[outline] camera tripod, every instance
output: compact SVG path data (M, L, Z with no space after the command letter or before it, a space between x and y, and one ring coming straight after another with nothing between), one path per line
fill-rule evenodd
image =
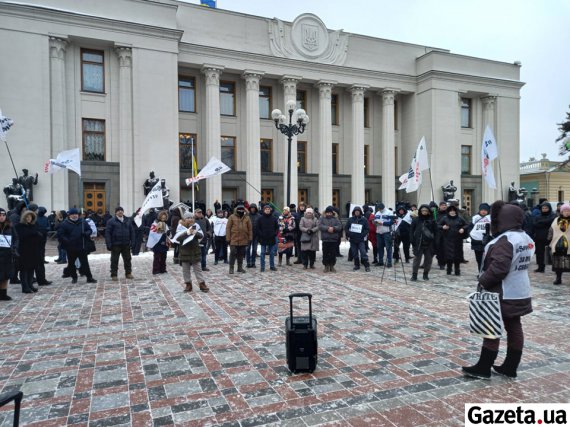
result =
M396 241L396 231L392 228L395 226L391 225L390 228L390 236L392 244L392 259L394 275L394 280L396 280L397 274L397 268L395 265L395 260L398 259L401 266L405 284L407 285L407 279L404 266L404 263L402 259L402 255L400 251L400 243L396 249L394 245ZM386 267L386 263L384 263L382 271L380 284L382 284L384 278ZM395 256L397 252L398 257ZM377 244L378 246L378 241Z

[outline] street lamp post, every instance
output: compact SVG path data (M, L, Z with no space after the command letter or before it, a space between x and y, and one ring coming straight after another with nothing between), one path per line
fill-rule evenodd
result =
M293 136L301 134L305 131L305 127L309 122L309 117L303 109L299 109L295 110L296 102L292 100L286 103L286 105L289 118L287 123L287 117L278 109L272 110L272 119L274 120L276 128L284 135L286 135L288 140L287 180L287 206L290 206L291 181L291 145Z

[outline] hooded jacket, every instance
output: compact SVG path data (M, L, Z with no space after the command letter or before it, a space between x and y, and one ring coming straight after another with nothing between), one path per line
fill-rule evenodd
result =
M301 250L305 251L306 250L319 251L319 245L318 221L315 217L314 213L306 212L301 219L299 225L299 229L302 233L301 240ZM304 241L306 238L308 241Z
M363 213L361 208L357 206L353 210L352 215L348 220L345 227L346 236L351 243L357 243L364 242L368 236L369 230L368 219L363 216ZM354 215L356 210L360 211L361 215L359 216ZM355 230L360 229L360 232Z
M438 224L438 228L442 238L444 259L447 261L461 261L463 256L462 248L464 239L470 235L467 233L468 225L463 218L459 216L458 209L451 205L447 210L447 214L445 216ZM450 215L451 210L455 212L455 216ZM449 228L443 229L444 224ZM459 232L463 229L463 233Z
M342 231L342 225L339 219L333 215L330 219L325 215L321 216L319 220L319 227L321 239L324 242L338 242L340 235ZM329 227L333 227L333 232L331 233L328 231Z
M503 317L510 318L527 314L532 312L532 307L531 298L505 300L503 297L503 280L508 276L512 269L513 251L513 246L506 236L501 236L504 232L511 231L518 233L524 233L522 227L524 220L524 213L520 207L502 202L498 201L491 206L491 231L496 240L488 244L486 248L486 252L482 264L482 271L479 277L479 283L486 291L499 293L501 301L501 308Z
M260 219L261 215L258 211L258 206L254 203L253 203L249 205L249 209L248 210L250 219L252 226L252 234L253 238L257 238L258 237L257 232L257 221Z
M279 230L278 220L273 214L273 210L268 214L262 213L259 217L256 224L256 230L258 242L261 245L274 245L276 241L276 237Z
M233 214L229 217L226 229L226 240L230 246L247 246L252 239L253 235L252 228L252 224L249 215L244 214L241 218L237 213L237 206Z
M85 221L80 218L74 222L69 217L60 224L58 231L58 239L65 250L70 251L78 252L86 250L85 240L90 238L92 231L89 225Z
M33 269L44 259L40 259L40 245L43 245L43 237L36 223L37 215L32 211L27 210L22 213L20 222L14 226L15 230L18 237L19 267L26 270ZM31 215L33 220L29 223L26 222L26 217Z
M427 204L422 204L418 210L418 216L412 220L411 233L412 244L415 250L421 247L427 247L434 246L437 233L437 225L433 217L431 210ZM422 215L420 211L424 208L428 209L429 211L428 215Z
M556 215L552 210L550 203L546 202L541 205L540 210L541 211L539 215L532 218L532 229L531 236L537 244L546 244L548 237L548 233L553 221L556 217ZM543 212L541 208L544 206L548 207L548 212Z

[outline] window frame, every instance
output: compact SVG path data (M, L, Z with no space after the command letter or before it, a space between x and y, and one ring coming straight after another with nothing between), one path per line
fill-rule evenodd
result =
M86 118L82 118L82 161L106 161L106 121L103 119ZM88 159L85 157L86 153L85 146L86 140L86 136L89 134L103 135L103 159ZM84 128L87 121L92 121L99 122L103 124L103 131L88 131Z
M197 113L196 94L196 77L192 76L187 76L179 75L178 80L178 111L184 113ZM190 88L181 87L180 82L182 81L186 81L190 80L194 83L191 89L193 90L193 101L194 109L193 111L187 110L182 110L180 100L180 90L190 90Z
M307 173L307 149L308 145L307 141L297 141L297 173ZM299 156L302 155L303 161L304 170L301 170L300 167ZM301 152L299 149L301 146L305 148Z
M272 110L272 86L265 85L261 85L259 86L260 90L259 92L260 108L260 119L267 120L272 120L271 114ZM267 99L268 101L268 117L262 117L261 114L261 99ZM270 95L266 96L262 96L261 92L261 88L267 88Z
M192 171L192 165L188 168L183 167L180 161L181 157L180 154L180 149L185 146L190 147L191 147L191 144L183 144L180 142L182 137L185 136L189 136L194 138L194 156L196 159L196 163L199 163L197 162L198 156L198 140L197 135L196 133L186 132L179 132L179 169L190 170Z
M340 144L338 143L332 143L332 153L331 151L332 159L332 175L338 175L339 173L339 160Z
M339 95L335 93L331 94L331 123L334 127L339 125Z
M460 124L462 129L471 129L473 128L472 124L473 98L467 98L461 97L460 118ZM466 126L464 126L463 119L463 113L466 109L468 114L467 120L468 122Z
M221 135L220 145L221 143L222 145L222 141L225 137L225 139L233 139L234 144L233 145L233 163L234 164L230 165L225 162L223 162L233 170L231 171L237 171L237 138L236 136L226 135ZM225 146L221 145L221 149L226 148L229 146ZM222 161L224 156L221 153Z
M307 91L305 90L296 90L296 109L302 108L301 109L307 110ZM299 95L301 95L302 103L303 104L299 104Z
M81 87L81 91L88 93L105 94L105 51L101 50L86 48L80 48ZM84 72L84 64L88 64L100 66L102 69L102 90L100 91L85 89ZM101 55L102 59L101 63L83 60L83 54L85 53L96 54Z
M237 85L235 81L227 80L223 80L225 81L220 81L219 85L220 103L220 114L221 116L232 117L237 117ZM232 85L233 87L233 92L229 92L233 94L233 114L225 114L223 113L221 108L222 108L221 98L222 94L227 94L228 92L222 92L221 89L223 85Z
M370 117L369 119L370 111L370 97L364 97L363 100L363 108L364 128L370 128Z
M261 173L271 173L274 171L273 164L273 140L268 138L260 138L260 159L261 161L261 154L264 152L268 152L269 160L269 166L268 170L264 170L260 161L260 168ZM264 149L261 145L265 142L269 142L269 149Z
M395 131L399 130L398 121L398 100L396 99L394 99L394 129Z
M471 175L472 173L472 146L468 145L461 145L461 175ZM464 157L468 158L468 170L464 171L463 165L463 161ZM469 153L464 153L463 150L464 148L468 148Z
M369 176L370 175L369 170L369 146L370 145L366 144L364 146L364 172L365 176Z

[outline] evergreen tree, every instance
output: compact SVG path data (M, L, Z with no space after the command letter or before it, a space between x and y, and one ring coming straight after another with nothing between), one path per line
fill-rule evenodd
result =
M563 123L558 123L558 129L561 133L559 137L556 140L556 142L562 141L560 148L560 154L562 155L566 153L570 152L570 137L567 141L566 137L570 134L570 112L567 112L566 119Z

